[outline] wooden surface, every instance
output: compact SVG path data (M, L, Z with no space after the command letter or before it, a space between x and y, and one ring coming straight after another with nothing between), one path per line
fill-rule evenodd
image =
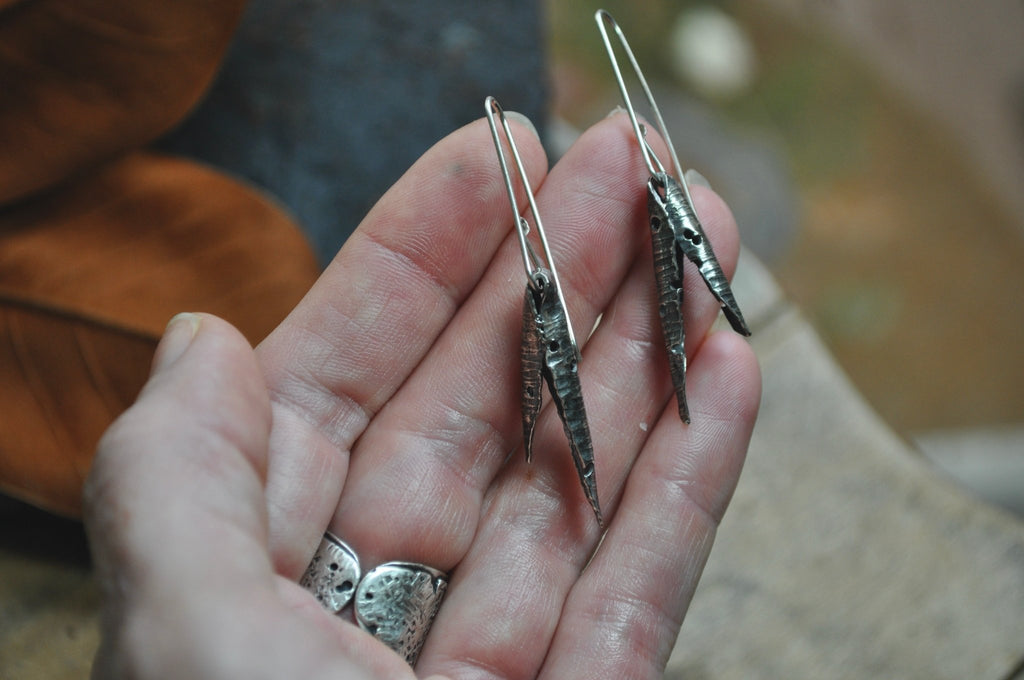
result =
M678 679L902 678L1001 680L1020 677L1024 655L1024 522L974 499L937 473L880 419L853 387L800 312L783 298L767 272L751 257L742 258L735 290L754 331L752 342L762 366L764 387L762 407L740 483L727 513L666 675Z
M79 523L56 517L5 496L0 496L0 640L0 678L7 680L81 680L88 677L91 661L99 640L99 596L92 574L84 533Z

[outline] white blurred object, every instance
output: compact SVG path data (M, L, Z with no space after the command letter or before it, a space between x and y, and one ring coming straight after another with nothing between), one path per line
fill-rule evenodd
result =
M1024 516L1024 426L1004 426L1004 427L924 432L914 435L912 439L924 456L944 472L987 501Z
M752 44L742 27L726 13L712 6L705 6L684 11L676 19L670 38L670 51L671 65L675 73L703 96L714 99L727 99L737 96L750 87L756 73L756 57Z

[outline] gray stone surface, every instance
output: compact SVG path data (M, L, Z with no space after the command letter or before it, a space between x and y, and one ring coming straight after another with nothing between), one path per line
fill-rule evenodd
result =
M452 0L441 3L391 1L349 2L314 0L251 0L216 83L193 115L159 144L165 150L200 159L263 187L285 204L307 232L322 261L328 261L378 198L425 150L454 129L483 115L485 96L495 95L506 109L522 112L541 125L548 91L540 3L509 0Z
M762 409L744 472L672 657L666 677L699 680L733 678L963 678L1003 680L1024 660L1024 523L974 499L940 475L884 424L852 387L801 314L781 298L773 282L753 258L743 256L734 290L754 328L753 345L762 363L764 386Z

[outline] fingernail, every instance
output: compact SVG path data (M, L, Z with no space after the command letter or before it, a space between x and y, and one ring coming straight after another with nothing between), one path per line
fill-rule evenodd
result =
M684 178L689 185L698 185L711 190L713 190L709 182L701 173L692 168L685 171Z
M513 120L528 128L538 140L540 138L537 129L529 118L524 114L514 111L506 111L505 115L507 119Z
M607 119L623 113L626 113L626 109L621 105L617 105L611 109L605 117Z
M199 329L201 318L198 314L190 313L180 313L169 321L155 354L151 373L156 373L165 369L175 362L185 351L191 343Z

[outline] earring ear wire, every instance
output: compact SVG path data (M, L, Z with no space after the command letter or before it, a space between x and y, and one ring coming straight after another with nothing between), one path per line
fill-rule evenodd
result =
M612 42L608 34L608 26L612 29L634 72L656 121L660 134L665 142L676 174L676 178L684 187L685 183L680 163L671 140L669 132L646 79L620 26L608 11L600 8L594 15L607 53L612 66L616 81L645 162L651 175L666 173L665 167L648 143L645 126L640 122L625 83Z
M549 245L536 202L527 174L504 111L494 96L488 96L485 101L485 110L516 224L516 229L524 265L529 282L532 286L538 271L543 268L550 272L561 305L565 307L564 295L551 254ZM498 131L495 115L497 116L515 164L519 181L525 190L528 203L543 253L543 260L539 257L527 238L531 230L529 224L520 212L508 165ZM566 319L574 347L577 345L567 314Z
M695 264L706 284L721 305L724 313L734 330L746 336L750 336L750 331L735 300L729 283L704 232L691 197L687 182L663 117L622 29L610 14L604 9L595 12L595 18L644 161L651 175L647 184L649 213L662 334L669 361L670 371L677 396L679 415L684 422L689 423L690 417L685 392L686 352L682 311L683 295L682 257L686 257ZM669 174L649 143L645 126L641 124L626 86L609 33L609 26L614 33L639 82L669 153L675 174Z
M593 447L578 374L580 352L573 334L561 287L534 196L504 111L494 97L486 97L485 110L510 201L528 282L524 296L520 364L522 380L521 407L525 455L528 463L532 460L533 438L542 403L542 380L547 384L569 443L571 454L585 495L602 529L604 525L597 494ZM518 177L525 190L544 258L539 257L527 238L530 229L527 221L519 212L519 206L498 128L499 121L516 167Z

